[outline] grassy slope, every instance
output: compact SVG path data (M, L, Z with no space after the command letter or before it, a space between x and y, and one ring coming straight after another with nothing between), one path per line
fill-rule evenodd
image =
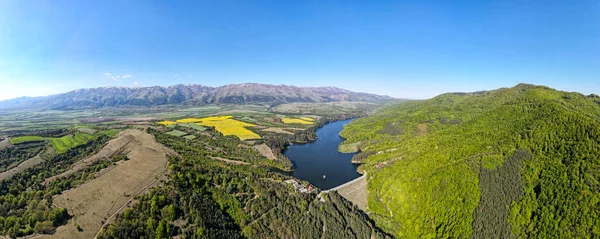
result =
M503 188L498 186L480 184L479 173L482 169L495 170L504 163L504 159L513 155L519 147L534 154L532 160L524 160L521 172L522 186L512 189L523 193L511 204L506 205L512 227L512 233L518 236L543 237L558 235L565 237L586 237L600 233L598 218L599 185L597 180L600 176L600 152L598 142L600 138L600 114L599 99L587 97L579 94L559 92L548 88L528 85L519 85L513 88L473 94L445 94L426 101L410 102L391 107L368 118L359 119L348 125L342 133L346 144L362 142L361 151L381 152L368 158L364 167L373 178L369 182L369 208L378 223L397 236L411 238L455 237L460 238L468 237L480 227L473 222L473 216L478 213L497 214L482 207L476 211L480 201L480 188ZM504 229L488 225L498 235L505 234Z
M11 139L10 142L13 144L19 144L23 143L32 142L43 141L44 139L43 137L37 136L19 136L21 137L16 137Z
M173 131L167 132L167 134L179 137L186 135L187 133L181 131L175 130L171 130Z
M80 132L76 132L76 133L72 135L68 135L58 138L49 138L50 142L57 153L63 153L70 149L75 147L81 145L85 144L91 140L96 138L102 135L106 135L112 137L116 135L120 131L116 129L111 129L113 130L108 130L99 132L95 134L88 134Z

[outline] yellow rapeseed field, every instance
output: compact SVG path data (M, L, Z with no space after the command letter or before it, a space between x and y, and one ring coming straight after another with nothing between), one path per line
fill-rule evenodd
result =
M308 117L300 117L300 119L307 121L312 121L310 122L316 121L312 118Z
M211 117L205 118L197 124L204 126L210 126L215 127L215 129L224 135L234 135L242 140L255 139L259 139L260 137L259 135L245 128L245 127L250 126L255 126L255 125L243 122L234 119L233 120L231 116L227 117Z
M175 122L166 120L164 121L158 122L158 124L167 125L167 126L170 125L178 124Z
M229 119L231 119L234 117L232 116L213 116L209 117L206 117L201 119L202 122L213 121L221 121ZM252 126L254 126L253 124Z
M282 118L282 121L287 124L305 124L307 125L314 124L314 122L301 119L293 118Z
M202 121L202 119L196 118L183 118L185 119L176 120L177 123L196 123Z
M233 116L210 116L212 117L198 118L186 118L175 121L177 122L169 121L165 121L159 122L159 124L168 125L166 126L181 123L195 123L201 126L208 126L215 127L215 129L224 135L234 135L243 140L253 139L257 139L261 138L259 135L245 128L245 127L256 126L253 124L247 123L233 119Z

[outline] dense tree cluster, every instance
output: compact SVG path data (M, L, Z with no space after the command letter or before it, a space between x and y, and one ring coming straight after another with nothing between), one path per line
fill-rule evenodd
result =
M383 134L388 134L393 136L405 134L401 127L403 123L402 120L396 120L398 121L388 123L384 125L382 129L378 131L378 133Z
M369 208L378 224L400 237L418 238L448 237L461 238L470 237L483 238L512 236L535 238L594 238L600 236L600 137L600 106L596 98L575 93L561 92L545 87L521 84L515 87L473 94L444 94L429 100L408 102L393 106L369 117L359 119L348 125L342 133L348 144L361 142L361 151L377 153L366 158L363 168L369 175ZM399 120L404 134L395 136L381 132ZM531 152L531 159L523 155L526 151ZM518 171L521 177L515 177Z
M0 173L16 166L20 163L37 155L45 148L46 142L30 142L32 143L27 143L16 145L15 146L0 150Z
M479 205L474 213L473 229L473 238L514 238L511 228L511 226L507 219L509 214L509 205L523 196L524 192L521 180L521 173L522 161L529 160L533 157L529 150L519 149L511 156L506 158L501 166L495 169L488 169L482 166L479 167L479 186L481 194Z
M261 166L227 164L209 157L213 148L199 147L196 143L149 129L158 141L176 150L180 157L169 160L171 172L170 180L161 188L154 189L150 194L139 197L139 203L124 212L102 233L101 238L169 238L179 235L185 238L368 238L383 238L387 237L358 209L335 193L327 194L325 202L319 201L316 194L297 193L292 186L283 181L290 177L272 171L269 167ZM233 144L220 144L221 150L228 152L227 156L232 158L243 157L246 152L237 150L238 146ZM213 134L216 143L220 140L231 140L232 138ZM257 161L245 160L257 164Z

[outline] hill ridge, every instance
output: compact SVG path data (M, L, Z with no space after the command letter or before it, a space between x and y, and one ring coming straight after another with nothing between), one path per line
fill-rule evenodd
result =
M464 238L549 238L592 238L600 236L599 205L600 191L600 128L600 97L556 90L543 86L520 84L510 88L503 88L478 94L443 94L428 100L405 102L385 109L369 117L358 119L347 125L340 135L346 139L345 144L360 144L360 150L366 157L362 169L369 173L368 192L368 207L377 223L398 237L415 238L451 237Z
M198 84L180 84L169 86L125 87L119 87L115 86L77 89L64 93L40 97L21 97L9 100L0 101L0 108L26 108L31 107L57 109L96 108L111 106L152 106L170 104L199 105L214 104L262 104L273 105L297 102L324 102L347 101L359 101L372 102L394 98L368 93L355 92L332 86L318 87L303 87L288 85L275 85L256 83L243 83L241 84L231 84L215 87Z

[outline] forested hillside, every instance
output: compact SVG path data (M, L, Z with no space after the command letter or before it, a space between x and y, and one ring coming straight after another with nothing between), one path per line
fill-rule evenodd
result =
M407 238L596 238L600 236L600 131L600 98L595 95L586 96L578 93L561 92L546 87L521 84L514 87L485 92L444 94L429 100L406 102L389 108L370 117L358 119L346 127L341 136L347 138L346 144L358 143L366 158L362 167L369 175L369 208L376 223L398 237Z

